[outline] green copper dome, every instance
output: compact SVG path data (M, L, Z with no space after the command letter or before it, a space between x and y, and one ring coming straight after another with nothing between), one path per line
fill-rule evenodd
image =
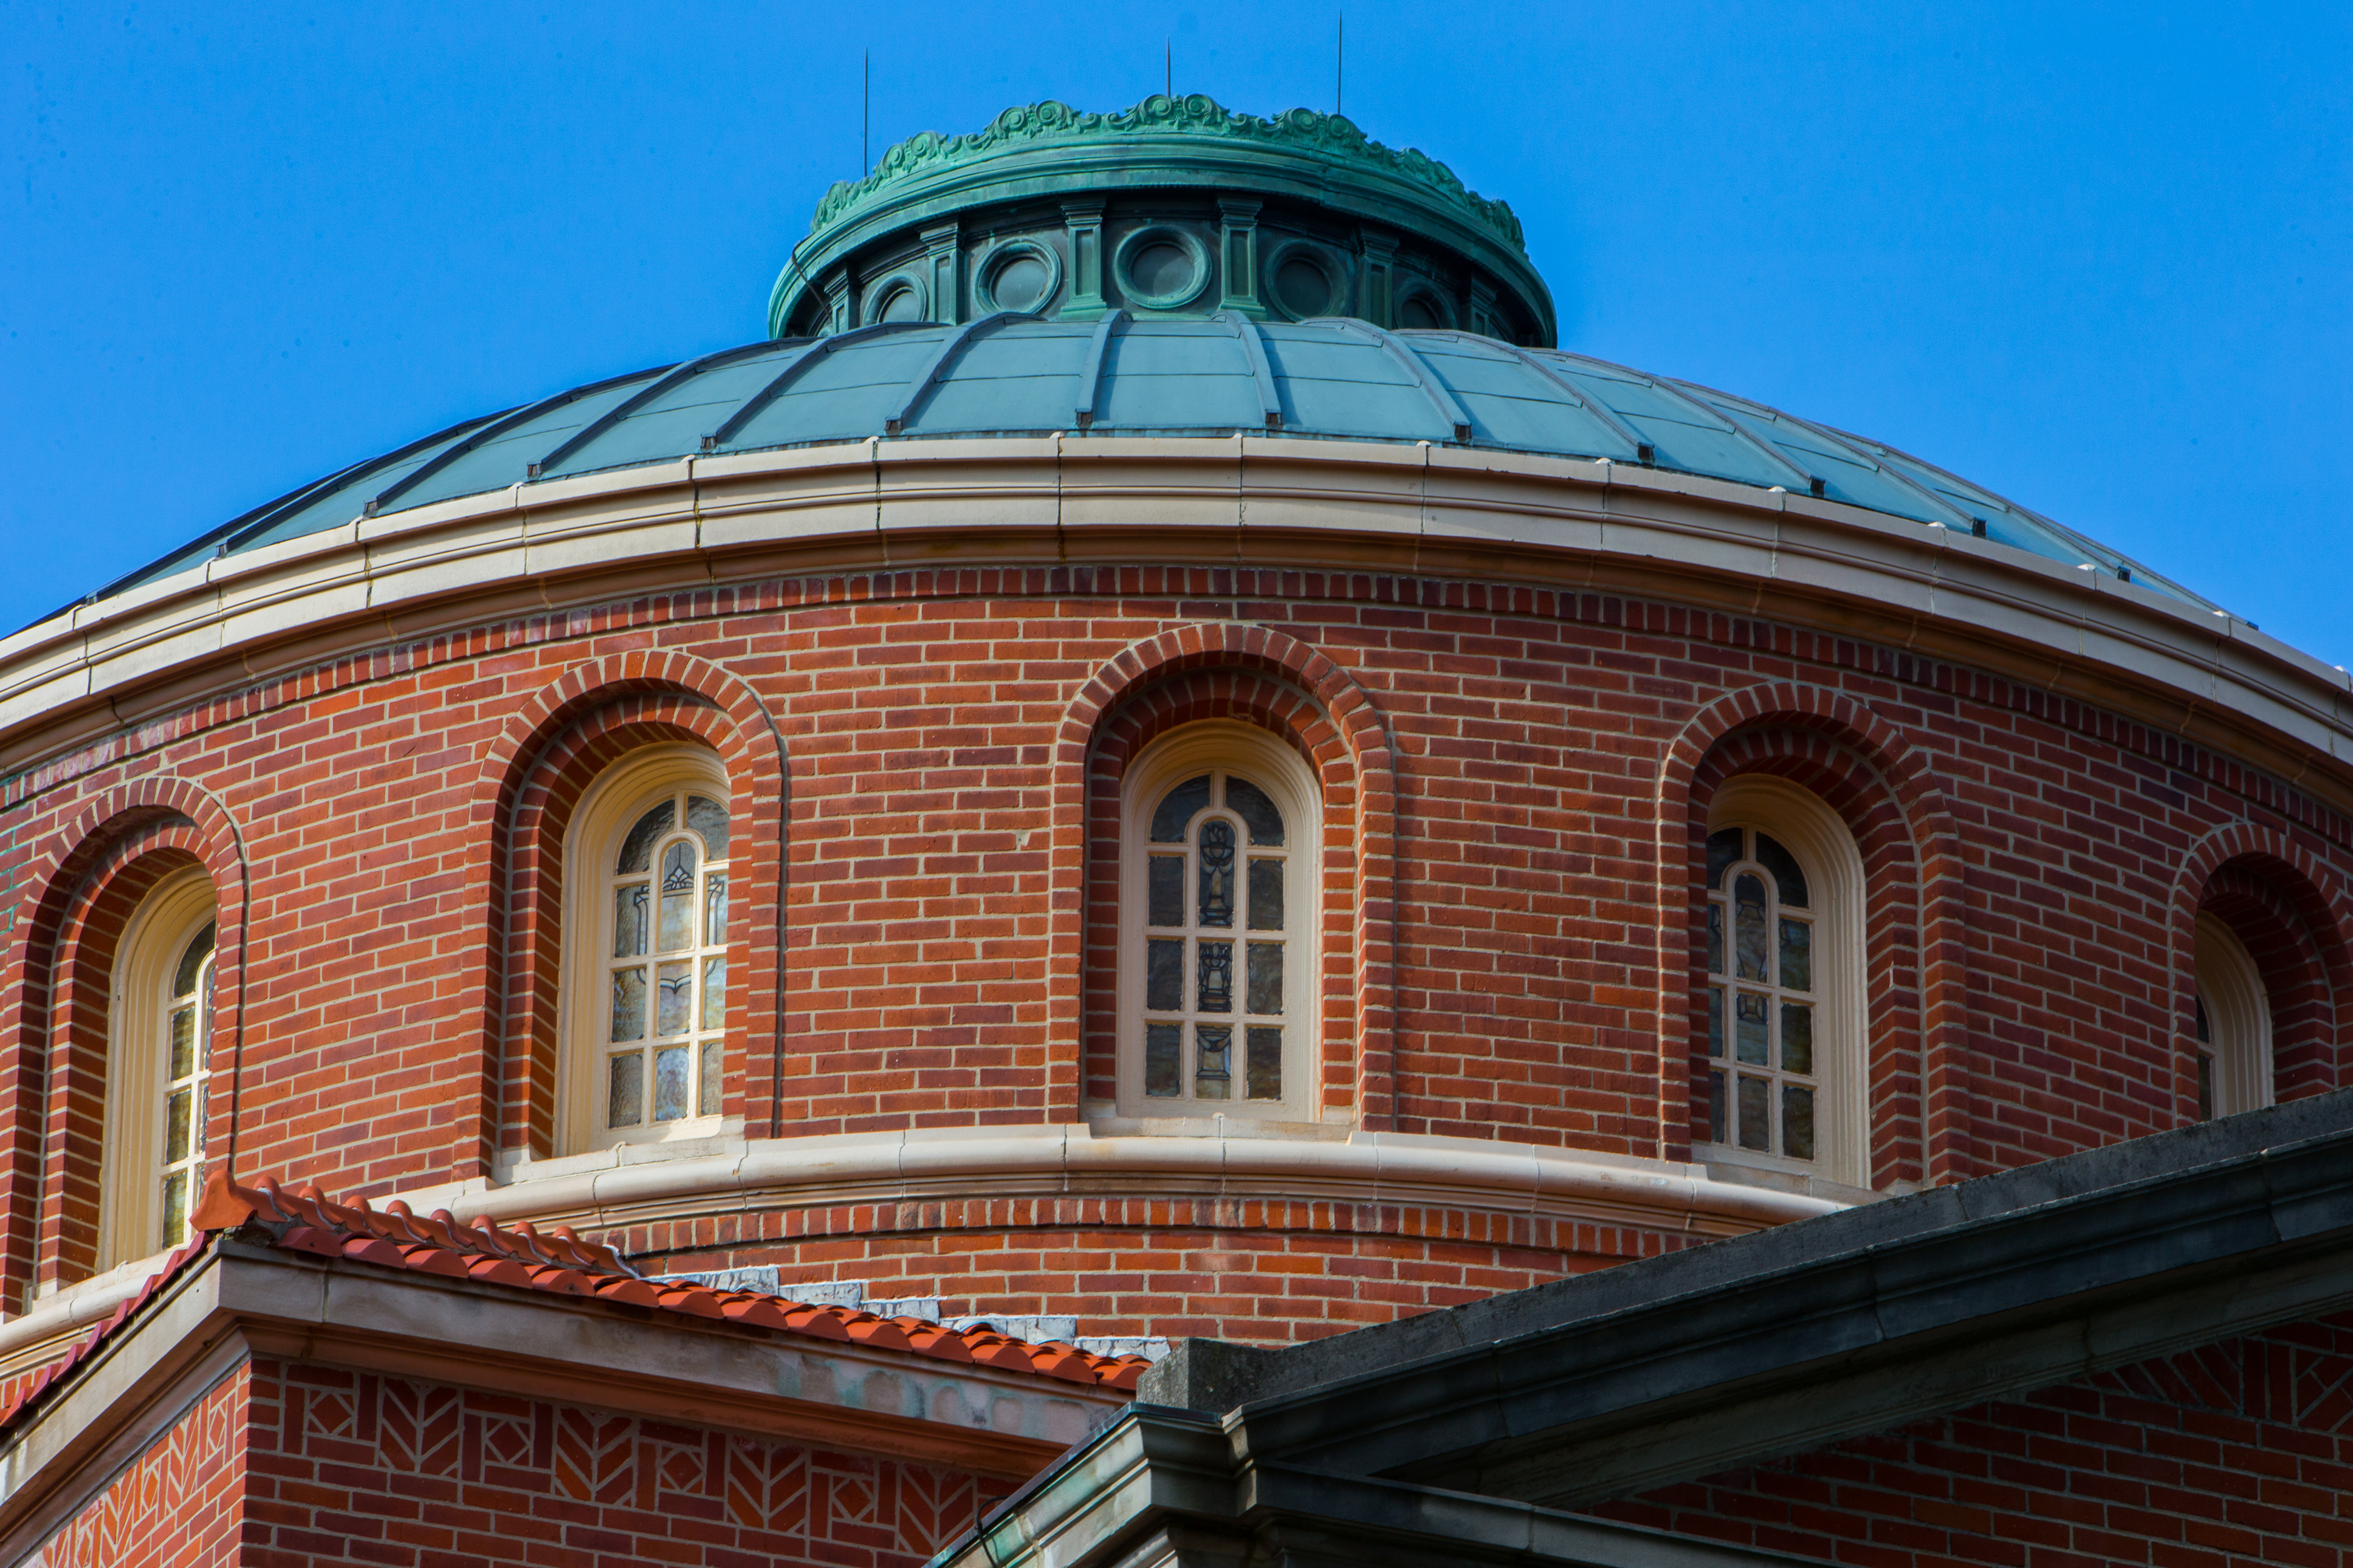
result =
M809 235L791 254L771 294L767 325L779 337L894 321L958 322L1001 310L1085 321L1118 307L1139 316L1201 316L1229 309L1258 321L1353 315L1384 327L1463 328L1535 348L1556 341L1553 300L1526 257L1521 226L1505 204L1472 194L1446 166L1419 152L1382 147L1345 118L1298 108L1270 119L1228 110L1206 96L1154 97L1121 113L1086 112L1052 101L1006 110L983 132L951 137L927 132L892 147L862 181L837 184L818 204Z

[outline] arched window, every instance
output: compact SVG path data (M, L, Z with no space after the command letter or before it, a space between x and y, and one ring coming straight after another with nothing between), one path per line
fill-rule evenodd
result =
M1771 777L1745 776L1727 783L1712 805L1707 849L1706 901L1707 988L1703 1026L1708 1058L1702 1082L1694 1086L1708 1112L1702 1158L1814 1175L1853 1186L1868 1182L1862 1043L1862 869L1859 855L1842 822L1810 793Z
M187 1238L187 1217L201 1184L205 1157L216 933L213 886L202 869L190 868L166 879L143 900L126 929L114 970L109 1009L110 1031L106 1123L100 1209L99 1266L101 1269L178 1246Z
M721 1103L728 977L729 851L733 834L726 780L716 758L696 747L659 747L609 768L584 798L567 843L566 1006L561 1028L567 1061L562 1117L576 1149L713 1132Z
M1191 725L1149 750L1129 772L1123 789L1118 1056L1120 1114L1141 1118L1243 1117L1298 1121L1314 1116L1320 813L1312 777L1297 756L1264 732L1239 723Z
M2267 991L2256 964L2232 928L2216 915L2202 912L2197 917L2194 937L2195 998L2193 1007L2200 1120L2267 1107L2274 1102L2271 1015Z

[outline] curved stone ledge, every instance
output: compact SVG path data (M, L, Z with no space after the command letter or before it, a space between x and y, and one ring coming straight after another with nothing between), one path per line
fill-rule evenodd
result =
M773 576L943 567L1155 563L1450 575L1647 597L1852 636L2017 679L2229 751L2353 812L2353 680L2240 622L2139 586L1952 532L1808 497L1663 471L1504 452L1246 436L1233 437L914 439L698 458L501 489L227 556L0 638L0 768L20 771L215 693L347 654L497 619Z
M1836 1200L1717 1181L1695 1166L1519 1144L1396 1134L1360 1134L1345 1142L1253 1137L1093 1137L1085 1127L1042 1126L748 1141L723 1153L625 1163L616 1154L547 1162L545 1175L525 1164L504 1184L470 1184L401 1194L416 1208L448 1206L458 1217L606 1228L734 1214L865 1204L1020 1197L1176 1197L1459 1207L1715 1236L1741 1234L1849 1206Z

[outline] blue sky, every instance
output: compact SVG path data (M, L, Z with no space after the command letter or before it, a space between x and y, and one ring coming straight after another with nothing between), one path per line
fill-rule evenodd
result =
M2137 555L2330 663L2353 664L2343 474L2352 426L2353 6L2325 3L2208 11L2158 5L1435 5L1348 4L1345 110L1379 141L1422 148L1516 210L1559 304L1564 346L1745 395L1903 447ZM546 5L61 8L0 5L0 60L14 79L0 109L0 628L20 626L227 518L324 472L480 412L760 336L768 286L824 187L860 168L859 51L874 50L873 148L920 130L975 130L1005 105L1047 98L1117 109L1160 87L1166 37L1179 87L1257 113L1333 101L1332 7L978 5Z

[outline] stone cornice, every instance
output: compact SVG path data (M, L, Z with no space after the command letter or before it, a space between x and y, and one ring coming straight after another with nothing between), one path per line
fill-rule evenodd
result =
M1504 453L1245 437L889 440L674 462L508 489L370 520L241 553L69 612L0 641L0 767L17 773L210 695L347 655L521 616L765 578L917 567L1162 563L1397 573L1641 596L1842 635L1988 672L2217 748L2353 814L2353 688L2346 676L2241 623L2137 586L1930 527L1782 491L1623 466Z

